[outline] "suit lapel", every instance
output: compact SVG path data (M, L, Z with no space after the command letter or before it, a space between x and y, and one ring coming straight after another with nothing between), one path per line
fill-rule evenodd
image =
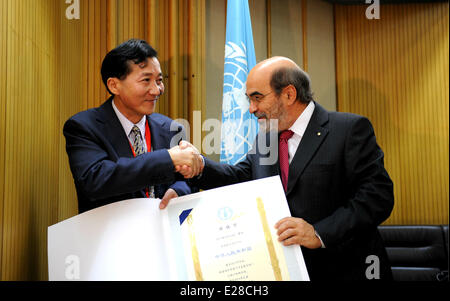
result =
M132 158L133 154L127 137L121 124L112 107L112 101L113 97L110 97L99 109L100 113L100 117L96 120L103 125L103 132L114 148L117 151L118 157L127 157Z
M329 130L328 128L324 127L328 120L328 113L325 109L315 102L315 109L312 116L291 163L289 167L288 185L286 195L288 195L295 185L298 179L324 140L325 140Z
M166 144L167 138L168 137L164 137L163 132L164 131L161 131L162 126L154 117L152 113L151 115L147 115L147 119L149 123L149 126L151 134L151 141L152 149L155 150L161 149L163 148L167 148Z

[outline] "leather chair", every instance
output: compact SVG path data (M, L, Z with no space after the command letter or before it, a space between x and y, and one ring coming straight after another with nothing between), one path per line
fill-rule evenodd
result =
M441 225L385 225L379 226L379 230L384 242L392 268L394 281L448 281L448 225L441 226Z

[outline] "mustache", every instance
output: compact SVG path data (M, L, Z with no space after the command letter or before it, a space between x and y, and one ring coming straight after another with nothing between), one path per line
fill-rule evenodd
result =
M261 113L255 112L254 115L256 117L259 119L260 118L267 118L266 114L265 113Z

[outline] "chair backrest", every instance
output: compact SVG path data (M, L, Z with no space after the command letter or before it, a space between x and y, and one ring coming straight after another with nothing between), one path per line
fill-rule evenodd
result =
M388 225L384 226L379 226L380 233L384 242L392 268L394 280L403 281L434 281L439 280L440 275L444 270L448 270L448 226L432 225Z

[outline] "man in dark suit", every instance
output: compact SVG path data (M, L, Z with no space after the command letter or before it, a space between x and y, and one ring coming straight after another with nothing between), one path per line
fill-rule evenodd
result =
M260 121L260 126L272 119L277 121L280 140L265 156L258 141L263 137L259 134L254 145L255 151L250 151L245 160L233 166L214 162L206 158L202 175L191 180L200 188L207 189L277 175L281 176L292 217L283 218L275 226L278 230L279 240L285 245L300 244L311 280L353 280L377 278L390 280L392 276L386 252L376 226L389 217L393 207L393 184L384 167L384 154L377 144L371 123L364 117L347 113L329 112L313 100L308 75L289 59L281 57L275 57L257 64L248 75L246 90L250 103L250 110ZM274 151L278 153L274 163L264 165L264 160L273 155ZM190 168L183 168L182 173L188 175Z
M175 173L177 165L186 165L199 173L201 158L191 149L180 150L178 143L184 135L184 128L167 117L153 112L157 100L164 91L161 70L156 51L143 40L129 40L111 51L104 58L101 70L103 82L112 96L99 107L78 113L65 122L63 132L66 138L66 149L77 192L80 213L113 202L132 198L155 197L167 201L175 197L191 193L191 189L182 176Z

